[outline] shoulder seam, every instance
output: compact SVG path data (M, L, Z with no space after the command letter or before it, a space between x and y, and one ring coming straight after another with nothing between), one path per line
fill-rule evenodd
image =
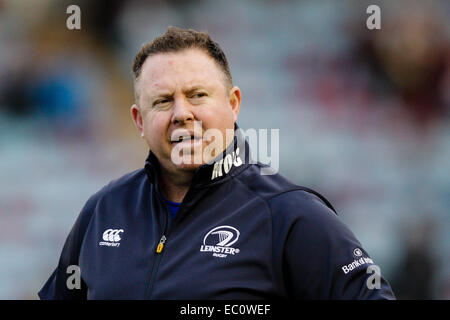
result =
M287 193L297 191L303 191L314 195L317 197L329 208L337 215L337 213L336 211L329 201L323 196L319 193L309 188L300 186L297 186L297 187L287 190L280 192L268 198L267 200L270 200L279 196L285 193Z
M249 188L246 184L239 179L238 176L234 176L233 179L234 180L242 185L250 192L260 199L261 199L267 208L270 216L271 235L271 239L272 247L274 242L273 221L273 214L271 206L269 202L258 194L253 190ZM271 256L271 260L272 264L271 268L272 272L272 280L275 280L274 272L275 268L274 261L274 256L273 251L272 249Z
M137 173L143 169L141 168L125 174L122 176L116 179L110 181L101 189L97 192L99 195L99 199L109 192L111 192L114 188L128 185L136 182L136 178L130 181L126 181L118 182L120 179L127 175L131 175Z

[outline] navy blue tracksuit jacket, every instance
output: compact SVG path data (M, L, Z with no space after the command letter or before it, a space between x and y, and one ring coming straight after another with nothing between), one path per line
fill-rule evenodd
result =
M39 293L40 299L266 299L279 298L302 299L396 299L387 281L381 277L378 288L369 289L368 282L376 286L375 273L366 271L374 263L353 234L340 219L326 199L314 191L294 184L280 175L261 175L262 164L250 162L248 144L237 133L234 142L224 151L223 160L201 166L197 169L191 186L175 218L171 218L158 186L158 161L151 151L144 168L130 173L108 184L87 201L65 242L58 265ZM81 288L71 288L67 284L73 274L69 266L78 266L81 273Z

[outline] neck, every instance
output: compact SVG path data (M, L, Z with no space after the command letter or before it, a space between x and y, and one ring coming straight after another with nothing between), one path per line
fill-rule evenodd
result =
M160 188L165 198L173 202L181 203L188 191L192 181L194 175L194 171L185 171L173 173L161 168L159 179L160 183Z

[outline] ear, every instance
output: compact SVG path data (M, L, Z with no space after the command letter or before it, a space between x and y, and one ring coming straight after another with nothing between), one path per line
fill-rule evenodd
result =
M144 136L143 128L143 124L142 115L139 107L135 104L133 104L130 109L131 116L135 124L137 129L142 137Z
M241 92L239 88L240 87L235 86L234 87L230 89L229 100L230 105L233 113L234 115L234 122L238 121L237 120L240 109L241 101Z

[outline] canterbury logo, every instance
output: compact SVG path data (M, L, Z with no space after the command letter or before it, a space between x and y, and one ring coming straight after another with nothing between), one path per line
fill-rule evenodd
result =
M110 246L117 247L120 245L119 241L121 240L120 233L122 233L125 231L122 229L109 229L105 230L101 238L105 241L98 244L101 246Z
M236 228L229 226L219 226L209 231L205 236L203 240L203 244L200 249L201 252L213 252L213 256L223 258L230 254L234 255L240 252L240 249L230 247L237 242L241 233Z
M120 241L121 239L119 235L119 234L125 230L122 229L107 229L103 234L103 240L107 241L116 242Z

